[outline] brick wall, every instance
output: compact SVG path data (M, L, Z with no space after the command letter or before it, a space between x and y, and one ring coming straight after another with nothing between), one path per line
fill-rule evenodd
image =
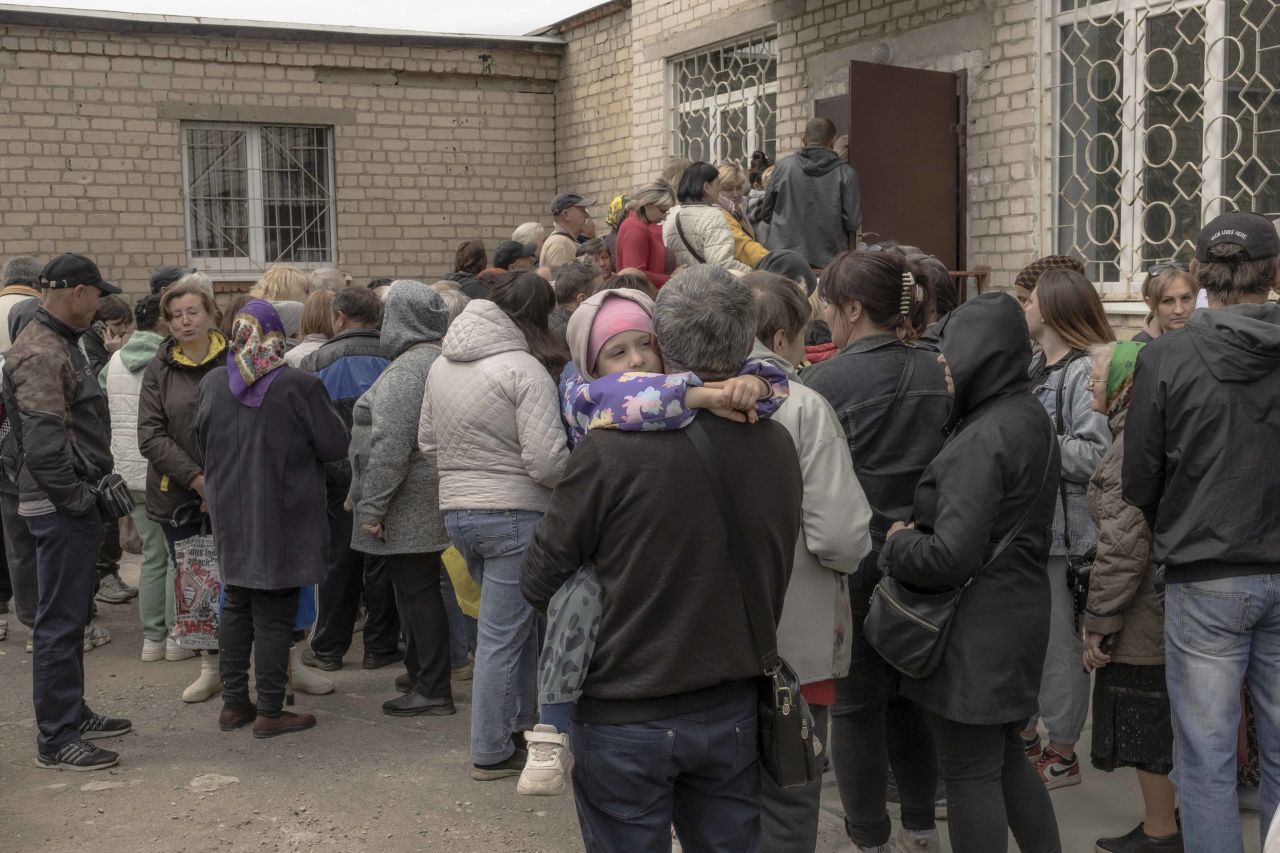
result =
M380 275L433 279L452 268L453 251L460 240L480 236L491 248L522 220L540 217L554 188L555 88L560 59L557 47L429 45L410 41L388 45L239 37L69 30L13 25L0 26L0 187L0 258L22 253L47 257L62 251L80 251L95 257L105 274L134 292L144 290L149 269L160 263L182 263L186 258L180 134L183 119L333 124L338 264L357 281Z

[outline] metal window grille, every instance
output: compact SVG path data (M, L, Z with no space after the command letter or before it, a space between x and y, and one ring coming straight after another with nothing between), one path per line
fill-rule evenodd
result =
M1155 261L1190 257L1200 225L1218 214L1235 209L1280 215L1280 80L1280 12L1274 0L1047 0L1055 5L1050 24L1057 49L1054 72L1054 244L1058 252L1083 258L1094 281L1132 286Z
M716 163L727 159L745 163L754 151L761 150L772 160L776 155L777 63L776 39L771 33L723 45L672 60L669 67L674 109L672 128L671 151L676 156Z
M316 266L335 262L332 130L326 127L207 124L183 125L185 200L189 262L211 272L227 274L244 273L255 274L274 263Z

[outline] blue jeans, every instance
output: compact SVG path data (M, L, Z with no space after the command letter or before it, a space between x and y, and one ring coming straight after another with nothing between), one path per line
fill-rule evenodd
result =
M1166 594L1166 669L1175 738L1173 779L1179 795L1185 848L1196 853L1243 853L1236 787L1236 743L1241 711L1241 689L1246 673L1253 693L1261 759L1261 833L1264 838L1280 794L1280 573L1189 583L1169 583Z
M587 853L610 853L614 851L670 851L672 824L686 853L757 853L761 850L760 787L757 746L757 695L754 686L747 686L741 695L707 710L659 720L622 725L572 723L571 742L575 763L572 775L577 811Z
M524 552L542 513L518 510L447 510L446 525L450 539L464 557L469 572L482 589L472 690L471 759L476 765L500 764L514 753L511 737L513 730L530 730L537 721L536 688L538 640L537 615L520 592L520 576Z

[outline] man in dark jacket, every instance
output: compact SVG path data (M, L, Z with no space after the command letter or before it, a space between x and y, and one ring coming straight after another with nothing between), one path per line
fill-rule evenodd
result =
M394 663L403 657L398 650L399 625L395 606L393 586L380 558L372 558L352 548L353 514L344 506L351 482L350 463L345 459L327 466L330 530L329 570L317 590L317 619L309 649L301 658L309 666L328 671L339 669L348 650L362 594L368 611L364 629L364 667L371 670ZM390 363L379 339L383 307L377 295L365 287L348 287L336 294L332 304L334 337L304 359L300 367L320 378L349 431L355 402L369 389Z
M1258 214L1237 212L1215 218L1199 234L1193 271L1207 296L1210 310L1197 310L1184 329L1163 335L1145 347L1138 359L1126 431L1123 490L1125 500L1143 510L1152 529L1152 561L1166 567L1166 671L1178 758L1174 768L1186 850L1240 849L1235 768L1236 733L1241 714L1240 687L1247 671L1263 755L1280 755L1280 502L1275 495L1275 473L1280 467L1280 306L1266 302L1269 290L1280 287L1280 241L1271 222ZM1261 818L1264 832L1276 807L1278 793L1263 783Z
M861 223L860 196L857 172L831 148L836 138L836 128L830 120L816 117L807 123L803 139L804 147L798 152L777 162L759 210L758 221L770 223L765 244L770 251L787 249L799 253L815 268L824 268L835 255L848 248Z
M731 494L717 493L691 440L683 431L644 433L592 430L575 452L525 555L521 589L532 606L544 611L554 593L583 563L596 565L606 602L598 640L571 731L572 749L591 759L574 767L573 784L584 836L589 851L666 849L673 820L678 834L708 849L757 851L759 843L759 771L756 759L757 679L762 667L743 597L758 600L777 626L800 525L801 480L797 455L788 433L776 423L741 424L705 417L689 428L704 430L714 450L713 465L736 483ZM697 265L670 279L658 299L653 323L669 370L691 370L708 381L736 374L751 348L756 313L750 292L721 269ZM738 537L746 562L735 560L717 500L727 500L743 524Z
M6 359L4 397L10 428L17 432L16 458L6 458L6 469L16 473L20 512L35 539L38 604L33 631L33 693L38 732L38 766L54 769L93 770L116 765L119 755L93 746L88 740L125 734L132 728L127 720L108 718L92 712L84 702L83 644L94 592L96 555L103 536L103 515L94 485L113 470L107 402L95 375L90 370L77 340L91 324L102 294L117 294L121 290L104 281L95 263L83 256L66 253L41 270L44 304L17 338Z

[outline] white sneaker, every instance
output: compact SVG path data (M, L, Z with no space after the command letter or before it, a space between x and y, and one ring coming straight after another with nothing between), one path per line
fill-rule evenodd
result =
M106 644L111 641L111 637L108 631L100 626L95 622L91 621L85 630L83 644L83 648L84 652L88 652L95 648Z
M562 794L565 790L567 773L573 768L568 736L557 732L551 725L539 724L525 734L528 756L517 786L517 793L534 796L549 796Z
M293 687L299 692L314 695L326 695L335 691L335 683L316 670L305 666L301 660L302 647L296 646L290 651L290 675Z
M150 662L161 661L165 659L166 647L166 641L155 641L144 638L142 647L141 660L145 662Z
M197 653L193 650L184 648L171 638L165 640L164 658L166 661L173 662L188 659L194 657Z
M222 684L220 679L217 656L207 654L201 657L201 671L199 677L182 692L182 701L189 703L194 703L206 701L222 690Z
M903 853L936 853L940 850L939 841L939 835L936 829L918 831L899 826L898 831L894 839L895 846Z

